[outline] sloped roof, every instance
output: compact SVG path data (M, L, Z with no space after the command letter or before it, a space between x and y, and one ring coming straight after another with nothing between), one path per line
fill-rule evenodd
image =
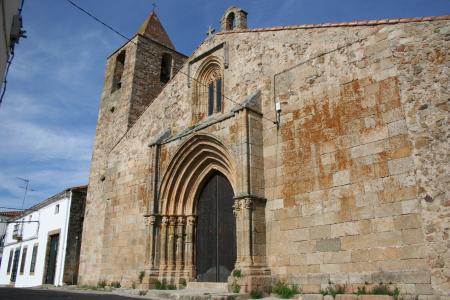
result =
M20 216L23 213L20 211L0 211L0 216L8 217L12 218Z
M147 37L158 42L171 49L175 50L175 48L167 33L161 23L157 16L155 11L152 11L148 17L141 26L137 33Z

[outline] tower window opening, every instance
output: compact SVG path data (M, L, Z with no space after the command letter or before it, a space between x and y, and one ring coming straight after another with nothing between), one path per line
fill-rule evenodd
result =
M113 92L121 88L122 84L122 79L124 68L126 54L125 50L123 50L117 55L114 73L112 91Z
M227 20L227 24L226 29L229 30L234 30L236 26L235 14L232 11L229 15L228 13Z
M165 53L162 57L161 64L160 76L160 80L162 83L166 83L170 80L172 71L172 56L169 54Z

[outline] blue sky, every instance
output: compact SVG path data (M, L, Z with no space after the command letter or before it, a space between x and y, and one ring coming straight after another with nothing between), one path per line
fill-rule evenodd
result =
M23 13L28 38L23 40L16 48L16 57L10 71L7 92L0 110L0 206L20 207L23 195L22 184L16 177L23 177L31 180L31 186L35 191L28 195L25 207L31 206L68 187L87 183L98 110L99 99L102 88L106 57L123 44L124 40L81 13L63 0L26 0ZM158 15L178 50L189 55L205 37L208 26L219 28L218 22L225 9L231 5L242 7L249 13L249 27L268 27L272 26L373 19L442 15L450 13L450 0L249 0L245 1L211 0L158 0ZM153 5L151 0L73 0L77 3L126 35L132 36L147 16Z

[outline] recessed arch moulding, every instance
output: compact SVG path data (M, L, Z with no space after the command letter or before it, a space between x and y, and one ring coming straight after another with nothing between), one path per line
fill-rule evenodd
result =
M264 217L265 200L261 197L249 194L245 189L244 181L246 165L241 162L246 161L247 155L246 148L239 144L232 152L221 139L210 134L195 134L185 139L171 157L170 161L161 173L160 184L156 184L159 190L156 194L154 203L150 205L149 212L147 216L148 240L148 265L144 285L151 287L158 280L165 280L174 284L195 280L196 275L195 264L195 237L197 216L196 211L197 199L205 181L211 174L217 171L221 173L229 180L235 195L233 209L236 220L236 231L237 257L235 268L240 270L244 276L239 279L243 289L249 291L257 286L262 288L270 279L265 262L265 222ZM155 145L154 155L158 155L166 145ZM249 115L237 112L237 120ZM236 150L241 148L245 151Z
M160 213L168 215L195 215L195 200L203 182L208 176L216 170L227 177L236 193L237 189L236 179L237 175L235 160L232 154L224 145L221 141L214 137L205 135L196 135L183 144L177 152L166 171L162 179L160 199L161 206Z

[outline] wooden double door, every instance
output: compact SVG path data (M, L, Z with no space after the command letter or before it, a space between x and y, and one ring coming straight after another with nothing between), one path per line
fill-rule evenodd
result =
M228 277L233 269L236 261L236 231L235 218L233 214L233 199L234 195L232 187L227 178L219 172L214 172L205 183L199 195L196 208L198 216L196 234L196 265L197 281L204 282L226 282Z

